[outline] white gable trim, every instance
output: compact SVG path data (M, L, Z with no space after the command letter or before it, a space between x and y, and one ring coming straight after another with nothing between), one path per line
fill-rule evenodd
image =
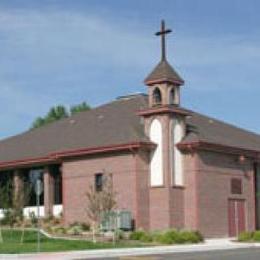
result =
M173 171L173 175L174 185L183 185L183 157L176 145L177 144L181 141L184 135L184 129L183 124L181 120L175 119L173 122L173 128L172 126L173 132L173 146L174 144L173 153L173 165L174 163Z
M150 172L151 187L152 186L159 186L163 185L163 168L162 147L162 127L161 123L158 119L154 119L151 124L150 129L150 137L151 141L155 143L157 146L154 151L151 155Z

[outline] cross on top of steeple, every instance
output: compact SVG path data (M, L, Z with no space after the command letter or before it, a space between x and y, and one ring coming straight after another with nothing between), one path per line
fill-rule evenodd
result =
M165 22L163 19L161 22L161 30L155 33L156 36L161 36L161 60L166 60L166 43L165 39L167 34L171 33L173 31L170 29L165 29Z
M161 23L161 29L159 32L155 33L156 36L160 36L161 38L161 60L159 63L144 81L146 85L152 85L160 83L165 83L165 82L174 84L175 85L179 86L184 84L184 81L174 69L168 62L166 58L166 35L172 32L170 29L166 29L164 20L162 20Z

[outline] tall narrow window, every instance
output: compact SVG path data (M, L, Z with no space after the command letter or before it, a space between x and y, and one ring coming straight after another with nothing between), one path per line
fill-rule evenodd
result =
M155 88L153 92L153 106L161 105L162 101L161 92L159 88Z
M53 169L53 173L54 189L54 203L57 205L62 204L62 175L59 169L59 166L58 166Z
M170 91L170 95L169 100L170 98L170 103L171 105L176 104L175 97L175 90L173 87Z
M102 173L98 173L96 174L95 175L95 189L98 193L98 191L102 191L103 187L103 178L104 180L103 175Z
M163 170L162 149L162 127L160 122L158 119L154 119L151 125L150 132L150 138L152 142L156 144L156 148L155 149L151 155L150 171L151 173L151 186L159 186L163 185Z
M177 147L177 145L182 139L184 134L184 130L181 121L177 119L176 118L173 122L173 128L172 126L173 132L173 147L174 145L173 154L174 152L173 161L174 166L173 169L173 174L174 184L177 185L183 185L183 157L181 153Z

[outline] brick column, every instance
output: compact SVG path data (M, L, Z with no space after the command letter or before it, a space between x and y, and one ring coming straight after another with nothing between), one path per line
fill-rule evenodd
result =
M13 191L14 207L18 210L20 210L19 207L21 204L24 197L22 193L23 193L23 189L24 185L22 177L22 171L20 170L16 170L14 171L13 180Z
M53 215L54 196L54 180L51 171L51 167L46 167L44 171L44 209L45 217L48 217Z

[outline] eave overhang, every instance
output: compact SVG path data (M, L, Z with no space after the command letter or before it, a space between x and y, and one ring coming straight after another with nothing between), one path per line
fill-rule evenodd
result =
M89 155L99 154L112 152L125 151L130 151L134 152L137 149L147 149L149 150L154 148L155 144L147 141L148 142L135 142L122 144L108 145L110 146L95 147L79 149L68 150L51 153L44 157L28 158L20 160L6 161L0 162L0 170L14 169L17 168L33 167L39 165L43 165L59 163L66 159L71 158L79 157Z
M187 110L176 106L157 106L155 107L154 107L142 110L137 111L137 115L142 116L150 116L156 114L165 114L169 113L178 114L184 116L188 116L191 114L190 111Z
M218 152L231 154L236 155L240 155L260 161L260 150L248 149L246 149L242 147L237 147L220 144L213 143L204 141L198 141L194 142L182 142L178 144L177 145L178 149L188 152L193 152L196 150L205 150Z

